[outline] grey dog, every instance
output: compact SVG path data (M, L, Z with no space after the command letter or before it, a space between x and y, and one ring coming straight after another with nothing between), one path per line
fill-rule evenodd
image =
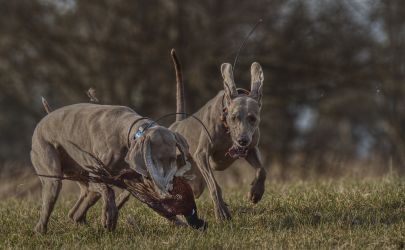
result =
M177 148L185 159L189 158L183 154L188 154L188 146L184 138L179 134L161 126L150 126L152 121L141 116L131 109L123 106L100 105L83 103L63 107L52 112L46 116L38 123L32 138L31 160L38 175L43 175L40 179L42 183L42 208L40 218L35 228L37 232L46 233L49 218L61 188L61 178L49 178L44 176L85 176L90 173L86 167L92 164L78 148L95 156L103 162L110 173L117 173L125 168L131 168L141 175L151 179L158 190L164 193L168 193L172 187L172 181L176 174L184 175L184 170L177 165ZM102 225L109 230L113 230L116 225L118 214L118 209L115 202L115 194L110 185L99 183L88 183L84 177L82 181L78 181L81 191L78 201L69 212L69 217L76 222L84 222L87 210L102 197L103 202L102 217ZM141 131L146 147L140 147L135 137ZM49 106L45 105L45 108L49 110ZM145 126L150 127L144 131Z
M234 80L232 66L228 63L221 64L221 71L223 79L224 89L220 92L191 117L185 118L184 88L182 80L181 67L174 50L172 50L172 56L176 71L177 87L177 111L176 122L169 127L172 131L178 132L185 137L189 145L190 152L193 156L192 172L195 177L190 183L196 199L202 194L206 185L207 185L215 207L215 214L217 219L222 220L230 219L231 216L227 206L223 200L221 189L214 177L213 170L220 171L227 169L234 161L240 158L244 158L256 171L249 194L249 198L254 204L261 200L265 187L266 172L262 165L261 155L258 146L260 134L259 128L262 94L262 89L264 78L262 69L259 63L255 62L251 65L251 90L237 89ZM213 138L209 138L198 120L203 122ZM118 204L120 208L128 198L121 198ZM130 193L123 193L123 197L128 197Z
M221 171L227 169L236 159L243 158L257 171L249 193L249 199L254 203L260 201L264 192L264 187L266 176L266 172L262 165L260 151L258 147L260 134L259 129L260 115L262 100L263 72L259 63L255 62L251 65L251 90L237 89L234 80L232 67L228 62L221 65L224 89L208 102L198 111L193 115L204 123L212 136L212 143L203 129L193 117L180 117L184 112L184 93L180 65L173 50L172 55L177 74L177 111L180 115L170 129L183 135L186 139L190 147L190 151L198 168L194 166L193 171L197 177L191 183L196 197L200 196L207 184L214 205L216 218L222 220L230 219L231 216L227 206L223 200L221 189L214 176L213 171Z

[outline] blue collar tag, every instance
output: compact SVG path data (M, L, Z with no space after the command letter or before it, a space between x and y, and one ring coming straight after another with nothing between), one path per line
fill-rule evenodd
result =
M145 131L138 130L135 134L134 138L137 139L138 139L143 136L144 132Z
M154 127L154 124L150 125L152 124L147 124L145 127L141 126L137 131L134 136L134 138L135 140L140 138L141 137L145 134L146 130L152 127Z

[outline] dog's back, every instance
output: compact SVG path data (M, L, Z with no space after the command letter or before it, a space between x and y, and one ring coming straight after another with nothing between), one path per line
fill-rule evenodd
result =
M40 157L50 148L55 149L61 157L63 168L67 171L75 165L71 162L77 163L82 166L86 164L85 160L82 156L83 154L77 151L77 148L91 153L115 151L115 155L119 155L127 144L127 139L123 133L130 127L128 123L140 116L130 108L122 106L102 105L83 103L66 106L55 110L43 118L38 124L34 132L32 139L32 152ZM72 147L73 143L78 148Z
M35 130L33 138L38 138L39 137L53 144L66 140L75 141L76 143L80 143L80 141L86 141L88 145L89 141L97 140L101 138L106 139L111 136L117 134L118 129L125 126L122 122L128 117L140 116L130 108L122 106L102 105L83 103L70 105L53 111L42 119L38 124Z

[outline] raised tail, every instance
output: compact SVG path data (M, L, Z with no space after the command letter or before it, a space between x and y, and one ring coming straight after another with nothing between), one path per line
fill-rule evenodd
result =
M48 114L52 112L52 108L50 107L48 103L44 97L40 97L42 98L42 103L44 107L45 110Z
M176 121L180 121L186 118L185 111L186 113L185 107L184 90L184 86L182 76L181 65L177 57L176 53L174 49L171 50L171 55L173 62L176 74L176 81L177 85L176 94L176 101L177 99L176 106L176 113L177 113L176 117Z

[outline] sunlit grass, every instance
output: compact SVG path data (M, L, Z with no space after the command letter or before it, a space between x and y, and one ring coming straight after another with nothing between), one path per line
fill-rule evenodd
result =
M105 232L100 223L100 204L90 210L87 225L76 225L67 218L67 212L74 203L74 197L59 200L50 221L48 232L45 236L33 233L32 229L39 215L40 201L27 199L18 200L13 199L0 202L0 248L92 248L113 249L132 248L136 249L177 248L211 249L224 248L296 248L403 248L405 243L405 179L383 178L378 180L358 181L300 182L287 184L275 183L268 183L264 199L257 205L250 204L246 198L246 190L224 190L225 198L233 214L233 220L225 223L216 222L213 216L212 204L206 194L198 202L199 212L209 223L209 228L204 233L187 228L178 228L170 224L134 199L132 199L120 213L120 218L117 228L114 232Z

